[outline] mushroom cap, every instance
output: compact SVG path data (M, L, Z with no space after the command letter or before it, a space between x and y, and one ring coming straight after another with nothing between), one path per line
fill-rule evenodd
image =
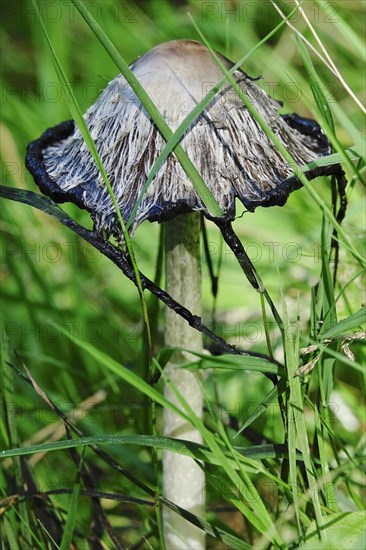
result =
M252 211L258 206L284 205L291 191L300 187L300 182L292 175L292 169L277 150L243 104L233 87L226 83L185 133L180 142L220 206L226 219L233 219L235 212L235 197L239 198L247 209ZM109 83L94 105L90 107L84 116L110 181L124 220L128 219L151 169L165 145L164 139L124 77L120 75ZM28 146L26 163L41 191L58 202L71 201L90 212L97 230L103 229L119 234L114 207L102 178L82 136L72 120L47 130L41 137ZM211 88L222 79L223 74L207 48L199 42L188 40L175 40L155 47L136 60L130 67L151 98L173 132ZM233 77L300 167L330 152L329 142L316 122L295 115L280 115L278 111L282 105L270 97L243 70L235 70ZM132 232L144 219L164 221L183 213L200 209L209 218L209 213L174 155L170 154L160 169L144 196L131 227ZM326 168L307 172L309 179L326 172ZM219 54L222 63L229 69L233 66L232 62Z

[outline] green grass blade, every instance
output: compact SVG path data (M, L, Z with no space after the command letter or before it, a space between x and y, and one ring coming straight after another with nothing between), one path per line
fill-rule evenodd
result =
M262 401L259 406L255 409L254 413L247 419L235 435L234 438L235 438L254 422L258 418L267 411L269 406L274 402L278 400L279 396L283 394L287 387L287 381L282 379L279 382Z
M90 343L79 338L75 335L70 334L70 331L65 330L61 325L58 330L80 347L86 351L101 364L126 382L151 399L163 406L169 408L178 414L188 419L186 415L179 409L172 404L158 391L149 384L143 380L136 374L113 359Z
M329 467L326 450L326 441L325 436L326 430L323 426L320 420L320 416L316 406L314 406L315 422L315 434L319 451L319 458L322 474L322 489L327 507L335 512L338 511L337 499L335 497L336 491L329 472Z
M331 251L329 247L329 228L327 223L323 217L321 236L321 263L322 267L320 284L321 286L322 312L323 327L325 330L329 327L333 327L337 322L337 315L333 283L330 268ZM320 380L320 391L322 395L322 403L329 403L330 397L334 383L334 359L328 356L322 355L321 359ZM331 343L330 346L336 349L338 343Z
M302 40L296 34L297 45L303 60L305 68L307 72L310 85L313 95L317 105L322 122L323 127L327 130L327 134L336 150L340 152L348 166L355 171L355 174L359 177L360 181L365 181L364 180L359 171L352 163L347 151L341 145L336 135L334 121L331 108L325 92L323 84L315 69L310 56ZM358 151L362 154L361 158L365 158L365 151L366 145L364 137L359 138L357 134L355 145Z
M77 513L78 509L80 490L80 473L78 470L76 478L74 482L73 491L71 497L71 501L63 534L60 546L60 550L69 550L72 546L72 541L78 515Z
M308 51L299 35L296 35L297 45L301 55L311 88L318 110L323 128L326 130L329 139L335 149L343 156L345 161L350 169L355 171L355 174L363 181L362 176L352 162L347 152L339 141L336 134L333 116L329 100L333 100L332 104L339 115L341 111L338 106L330 94L326 92L323 84L315 69ZM355 146L363 155L363 159L365 156L365 138L348 125L351 135L355 133Z
M186 117L168 140L166 145L160 154L152 168L145 183L134 208L126 225L128 229L132 223L142 199L153 179L160 169L169 155L177 145L184 134L211 101L228 79L225 75L216 85L212 87L206 95ZM292 10L287 18L283 20L273 29L253 48L238 61L228 72L231 75L262 45L264 44L280 30L285 25L286 21L296 10L296 8Z
M135 93L138 98L151 117L166 141L172 136L172 132L164 119L123 58L81 1L82 0L71 0L80 13L90 28L95 34ZM197 170L180 145L177 145L174 152L182 167L191 181L197 193L212 215L219 218L223 214L218 204Z
M337 360L339 363L351 368L363 375L365 375L365 369L364 365L350 359L343 354L328 346L326 346L323 353Z
M342 153L333 153L331 155L317 159L300 168L304 172L310 169L318 167L334 165L343 163L347 161ZM366 151L365 150L366 143L363 140L362 144L356 145L344 150L349 160L355 160L364 159Z
M210 407L212 416L214 417L217 431L221 437L228 450L228 454L232 456L234 462L239 470L240 476L246 488L247 498L249 502L255 502L255 506L252 506L256 515L258 515L269 518L266 506L252 482L245 468L241 463L237 454L234 450L233 446L226 432L225 428L212 407ZM275 538L278 542L279 539L274 525L270 525L268 535Z
M218 459L207 446L188 441L160 436L155 436L136 434L138 435L96 435L30 445L26 447L15 447L9 450L1 451L0 458L4 459L12 457L25 456L40 453L45 453L96 445L101 446L136 446L151 447L156 449L169 451L211 464L218 464ZM285 445L274 445L266 444L247 447L235 447L231 450L226 450L225 455L234 461L233 452L242 465L247 467L248 472L256 474L265 474L265 470L259 461L274 458L287 458L287 449ZM302 456L298 454L298 459L302 460ZM269 478L274 479L269 473Z
M335 132L335 127L331 109L330 108L319 78L315 70L309 54L302 40L296 34L297 45L303 60L305 68L307 72L311 89L320 113L322 117L326 122L333 135Z
M200 358L200 361L187 363L181 365L177 368L192 369L192 370L201 369L208 369L212 368L228 370L233 370L257 372L268 373L275 374L284 378L287 378L287 373L284 368L264 358L246 355L236 355L224 354L217 356L204 354L180 348L175 349L188 352L192 355ZM158 359L160 364L160 358L163 357L165 362L173 350L169 348L165 348L159 352Z
M321 530L325 539L320 545L317 539L317 526L312 522L306 533L304 546L302 546L303 550L314 550L315 547L318 550L341 549L360 550L363 548L366 541L365 531L366 515L365 511L359 512L350 512L346 512L331 514L327 517Z
M320 528L323 524L323 518L320 505L319 490L315 471L311 455L304 413L304 406L299 377L295 377L299 361L299 345L300 331L299 324L296 325L297 329L293 335L292 333L285 302L283 299L284 320L290 330L287 331L287 337L285 343L286 363L288 368L289 384L289 388L290 392L287 404L288 412L288 421L294 423L296 441L291 440L291 445L295 444L297 448L301 451L305 465L308 488L313 506L317 525ZM291 483L297 484L297 476L291 479ZM291 456L292 449L289 447L289 455ZM295 471L291 474L295 476Z
M321 335L323 339L330 338L336 338L356 328L361 328L366 322L366 307L363 307L357 311L357 312L342 320L333 324L333 326L329 326L326 330L322 331Z
M7 542L9 546L7 547L12 549L13 550L21 550L21 548L18 544L16 534L14 527L5 515L3 519L3 526L2 524L3 535L4 545L6 541Z
M296 428L296 421L295 408L292 406L288 406L287 421L287 438L289 462L289 483L291 487L292 498L292 502L294 509L296 521L297 536L301 540L303 533L300 519L299 486L297 478L297 451Z
M71 113L76 123L101 174L113 203L116 213L132 263L136 279L141 305L147 336L149 349L151 349L151 334L147 312L147 308L143 293L140 277L133 248L121 213L106 172L81 111L70 84L57 57L56 53L51 42L39 11L36 0L31 1L38 16L41 27L49 48L57 75L62 88L68 92L64 95Z

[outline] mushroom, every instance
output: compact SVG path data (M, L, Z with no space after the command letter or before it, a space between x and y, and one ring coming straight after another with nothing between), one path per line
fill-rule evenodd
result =
M232 86L226 82L181 138L182 146L197 169L223 212L219 227L226 228L235 215L235 199L239 198L247 210L252 211L258 206L284 205L290 192L300 187L300 183L292 174L292 168L275 148L239 98ZM152 167L165 145L165 141L123 76L119 75L109 83L97 101L85 114L87 124L107 173L124 220L128 220ZM210 214L174 155L170 154L145 194L130 228L131 234L143 220L166 222L166 289L176 300L196 314L200 315L200 212L210 219ZM122 237L110 196L79 130L71 120L48 130L28 147L26 163L41 191L58 202L71 201L90 212L97 229ZM155 47L136 60L130 67L159 110L173 132L211 88L221 80L223 75L208 49L198 41L176 40ZM266 95L251 77L239 69L233 73L234 79L298 164L302 166L330 152L330 146L320 127L313 121L291 114L282 116L278 112L281 104ZM163 461L164 494L167 498L199 516L204 514L204 475L200 466L187 457L165 451ZM193 373L178 366L190 356L183 352L174 355L165 372L171 383L166 385L166 397L182 409L174 391L176 387L198 417L202 417L202 396L201 383ZM164 509L164 531L167 548L204 548L204 533L169 509ZM170 310L166 311L165 346L202 351L201 335ZM200 434L182 417L167 410L164 414L164 435L200 442ZM244 250L239 240L225 237L245 265ZM324 168L306 173L309 179L328 171ZM219 54L221 61L228 70L234 66L229 60Z

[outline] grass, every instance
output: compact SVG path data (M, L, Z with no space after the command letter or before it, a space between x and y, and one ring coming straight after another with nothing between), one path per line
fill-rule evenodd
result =
M274 355L288 370L278 369L279 383L275 388L266 375L274 370L273 364L237 357L199 357L191 367L208 371L204 386L206 413L202 423L186 405L185 414L203 434L204 446L186 445L151 434L150 401L155 401L159 435L163 407L169 407L162 394L161 381L152 387L146 380L144 332L139 293L117 268L82 239L42 212L15 202L3 201L1 226L4 263L2 267L2 442L2 526L5 548L68 548L71 540L83 549L101 541L107 548L160 548L159 519L154 503L162 501L159 476L161 449L174 450L201 459L207 477L207 518L188 518L206 530L208 548L363 548L362 529L365 497L364 458L365 355L361 332L365 324L363 284L364 214L364 163L346 159L348 209L339 234L340 260L336 281L330 245L335 214L329 178L319 178L291 196L285 208L260 209L237 219L233 225L283 318L285 327L285 341L268 311L265 323L260 295L252 290L214 226L207 223L208 246L215 272L219 272L217 297L212 296L207 260L203 257L204 322L228 341L244 349ZM245 69L250 75L264 75L260 84L269 94L284 101L286 111L319 118L341 158L355 144L362 150L363 118L355 96L364 104L363 49L359 47L364 33L361 0L333 3L306 1L302 5L325 49L345 82L336 77L308 46L296 43L294 30L285 25L270 2L239 2L233 14L225 2L182 2L176 5L166 0L134 3L93 2L94 18L128 63L157 43L176 38L198 38L196 24L211 47L236 61L246 56ZM18 3L15 9L4 3L7 24L3 36L2 185L36 191L34 183L24 167L25 146L50 126L69 118L70 93L64 98L37 15L31 3ZM82 113L119 69L71 4L43 1L38 4L48 35ZM132 240L138 267L153 280L158 272L159 226L144 222ZM145 292L150 324L153 329L153 364L158 372L165 363L162 348L163 308ZM319 52L319 44L304 21L294 15L289 20ZM82 225L92 227L88 214L69 204L62 208ZM287 15L294 4L277 2Z

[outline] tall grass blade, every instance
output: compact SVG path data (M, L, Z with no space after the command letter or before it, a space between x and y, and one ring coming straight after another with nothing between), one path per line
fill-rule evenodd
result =
M160 169L169 155L177 145L184 134L212 100L218 91L219 91L228 79L225 75L217 84L210 89L206 95L187 116L178 127L173 134L168 140L166 145L154 164L150 172L127 223L127 228L131 225L142 199L153 179ZM231 75L262 45L264 44L285 25L286 20L283 20L273 29L253 48L238 61L228 72ZM288 17L295 13L296 7L291 12Z
M136 278L146 331L148 342L148 347L151 351L151 335L147 311L146 303L143 295L143 291L133 248L123 219L106 172L95 145L93 141L86 123L69 82L58 59L49 37L38 8L36 0L31 0L35 10L38 15L39 21L50 51L56 72L62 88L68 92L64 95L71 113L86 143L101 174L113 203L117 215L131 260Z
M321 335L323 339L332 338L336 338L356 328L362 328L366 323L366 307L363 307L357 311L357 312L342 320L338 322L334 322L333 326L323 327L326 329L322 331Z
M299 360L299 347L300 331L299 322L292 326L289 321L286 304L283 298L284 321L288 329L285 344L286 363L288 368L289 386L289 395L287 403L288 415L288 422L294 423L295 435L295 441L290 441L301 451L304 461L309 494L310 493L317 525L319 529L323 524L323 517L320 504L319 491L316 476L316 474L311 456L304 413L304 406L299 378L295 376ZM298 482L297 478L292 477L291 481L296 487ZM289 456L291 456L291 450L289 447ZM292 471L292 476L296 473Z
M310 86L319 111L323 119L327 124L333 135L335 132L335 127L331 109L330 108L326 95L323 89L312 62L309 54L302 40L296 34L297 45L301 54L309 79Z
M90 28L94 33L115 63L155 123L164 138L168 141L172 134L172 132L164 119L123 58L95 20L91 15L81 0L71 0L80 13ZM191 181L197 193L213 216L218 217L222 216L222 211L205 183L195 167L184 151L181 146L177 145L174 152L182 167Z
M75 529L78 516L78 509L80 490L80 473L78 470L76 478L74 482L70 505L67 516L67 518L62 538L60 546L60 550L69 550L72 546L73 535Z

